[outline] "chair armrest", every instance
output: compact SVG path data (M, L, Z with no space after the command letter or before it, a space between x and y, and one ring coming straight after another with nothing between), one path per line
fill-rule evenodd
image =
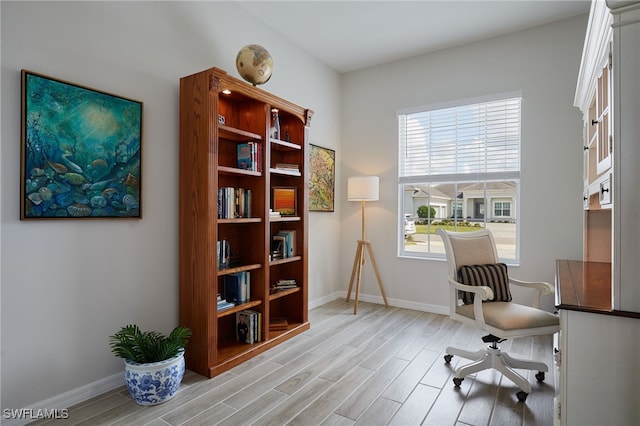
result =
M460 283L449 277L450 291L451 297L450 301L451 305L451 309L455 310L457 305L457 299L456 290L470 292L475 294L473 306L474 306L474 314L476 326L482 329L486 326L483 310L483 301L493 299L494 297L494 292L489 286L471 286Z
M471 286L460 283L450 278L449 281L450 285L459 290L462 291L474 293L474 294L479 296L481 300L486 300L493 299L494 294L491 288L487 286Z
M522 287L529 288L535 290L533 304L531 305L535 308L540 308L541 298L542 294L554 294L555 291L553 286L546 282L536 282L524 281L516 279L509 277L509 283L515 285Z

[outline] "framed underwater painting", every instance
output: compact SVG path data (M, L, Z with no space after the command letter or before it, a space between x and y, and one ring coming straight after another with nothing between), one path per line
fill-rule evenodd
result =
M141 218L141 180L142 102L133 100L63 81L22 69L21 152L21 190L20 219L103 218Z

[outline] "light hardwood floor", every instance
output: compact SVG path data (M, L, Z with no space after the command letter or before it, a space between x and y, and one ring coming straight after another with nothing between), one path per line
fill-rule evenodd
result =
M180 390L172 400L158 406L144 407L136 405L123 387L70 408L69 419L60 422L64 424L95 425L334 425L553 425L554 372L551 336L510 340L502 343L503 349L518 357L533 357L546 363L550 369L544 383L538 383L530 372L525 372L534 387L525 404L518 402L515 394L519 389L508 379L493 371L485 371L465 379L459 389L452 384L452 369L460 362L470 362L455 356L450 366L443 361L444 350L449 345L471 349L483 346L480 331L452 320L447 316L360 302L357 316L352 315L353 305L339 299L310 311L311 329L239 366L211 379L187 371ZM55 420L36 424L56 424Z

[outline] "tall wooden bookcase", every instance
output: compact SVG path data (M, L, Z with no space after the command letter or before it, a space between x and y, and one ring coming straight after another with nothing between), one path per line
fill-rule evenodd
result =
M208 377L212 377L249 359L269 348L308 329L308 162L308 132L313 112L235 78L218 68L211 68L180 79L179 238L179 324L192 328L193 335L186 351L187 368ZM248 272L250 279L250 300L223 311L217 311L217 296L224 293L225 277L238 272ZM219 218L219 188L240 188L251 191L250 210L248 217ZM236 313L248 309L260 313L259 341L250 345L236 339ZM273 188L287 188L295 194L295 213L275 218L271 213ZM273 260L271 255L273 236L283 231L293 231L295 251L289 257ZM238 162L238 145L249 142L259 147L253 158L257 165L250 169L240 168ZM233 255L230 267L219 266L218 245L223 239L229 243ZM271 138L272 109L278 109L281 132L280 139ZM272 287L278 280L295 280L297 287L275 292ZM281 320L279 329L270 330L269 324L275 318L287 320L285 329Z

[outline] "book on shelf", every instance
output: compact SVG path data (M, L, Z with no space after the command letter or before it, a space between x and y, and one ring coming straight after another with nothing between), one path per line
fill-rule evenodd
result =
M249 315L243 310L236 313L236 340L243 343L252 344L253 342L253 328L251 322L251 316Z
M296 250L296 236L297 234L295 230L280 230L274 238L279 237L277 238L284 237L283 252L283 257L287 258L295 256Z
M270 218L278 218L282 217L281 213L278 211L274 211L271 209L269 209L269 214Z
M218 219L248 218L251 217L252 197L252 189L228 187L220 187L218 190Z
M236 313L236 340L243 343L252 344L261 341L261 313L253 310L243 310Z
M274 318L270 318L269 323L269 330L272 331L287 330L288 328L288 322L286 318L280 317L276 317Z
M237 145L237 165L239 169L248 170L253 170L254 165L253 161L252 148L248 143L242 143Z
M250 272L246 271L242 271L240 272L232 273L224 276L224 298L228 301L239 305L240 304L247 303L250 299Z
M295 171L299 171L299 165L295 164L287 163L276 163L276 164L275 168L281 170Z
M217 261L218 269L224 269L229 268L230 264L231 252L230 242L224 239L217 241Z
M271 260L278 260L284 258L285 242L285 236L276 235L272 237L271 254Z
M237 149L237 168L245 170L249 170L258 172L262 172L261 162L262 156L262 145L258 142L249 141L247 142L238 144Z

